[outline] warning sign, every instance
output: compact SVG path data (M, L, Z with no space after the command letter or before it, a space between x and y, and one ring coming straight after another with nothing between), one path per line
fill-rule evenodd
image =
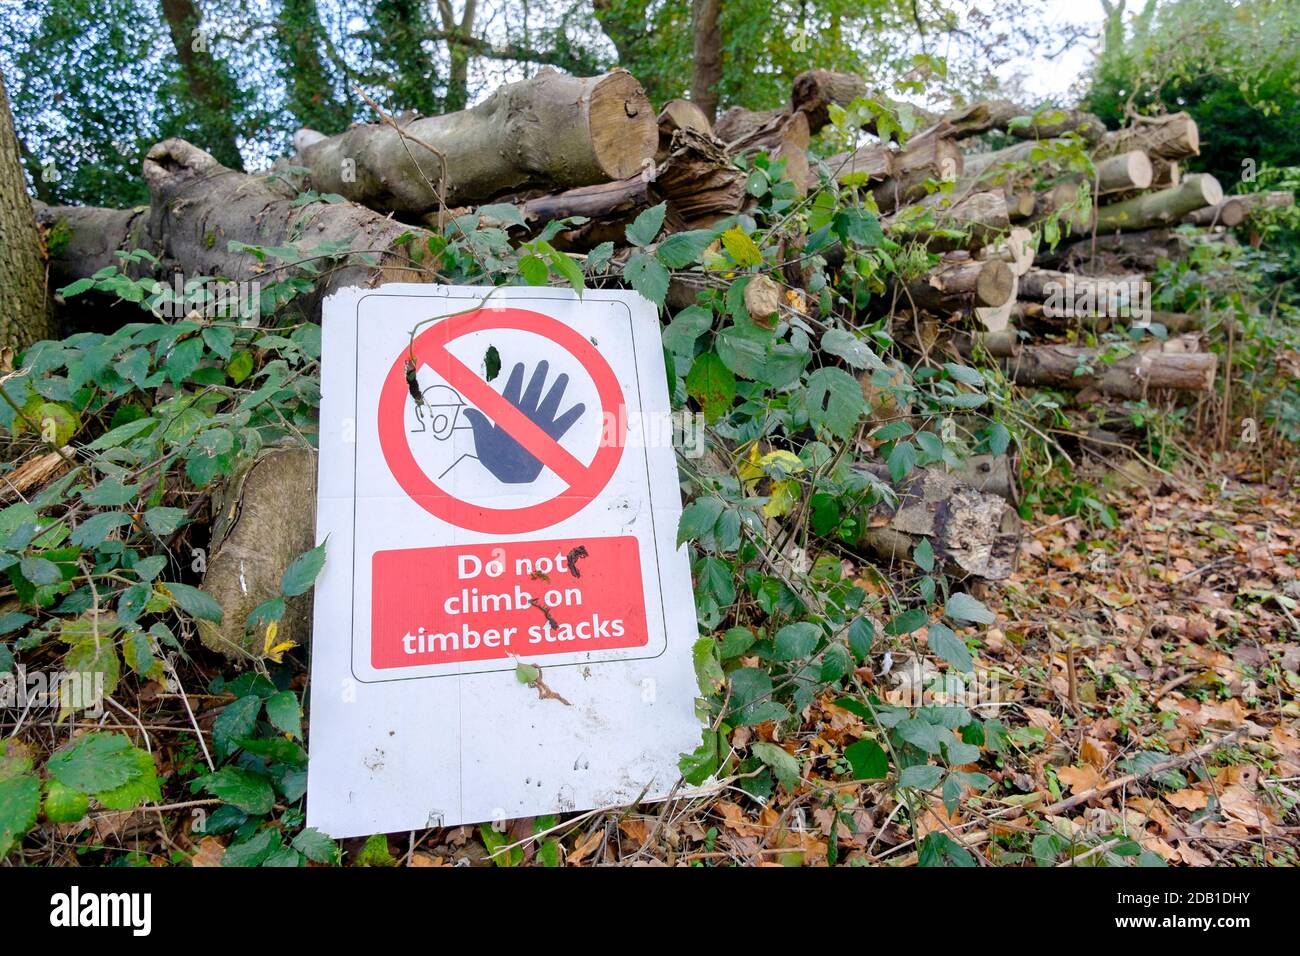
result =
M318 539L328 541L326 567L316 589L308 821L336 837L507 818L606 805L668 793L678 780L677 756L699 743L690 648L697 635L688 564L674 542L681 506L657 310L633 293L517 289L485 289L389 285L379 290L347 290L329 299L324 309ZM520 663L542 668L548 695L519 682Z

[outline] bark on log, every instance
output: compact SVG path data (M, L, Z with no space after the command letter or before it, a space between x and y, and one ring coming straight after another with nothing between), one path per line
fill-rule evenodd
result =
M532 187L567 188L629 178L654 159L659 135L654 111L637 81L621 68L599 77L574 78L544 67L534 78L502 86L483 103L462 112L417 119L406 125L407 137L387 124L361 125L309 145L300 154L315 187L372 208L415 218L437 208L443 201L448 207L477 204L509 192Z
M1230 197L1217 204L1197 210L1183 217L1182 222L1203 227L1221 226L1230 228L1240 224L1247 217L1247 207L1240 197Z
M929 126L938 121L939 117L927 110L893 99L878 91L871 89L861 77L852 74L816 69L799 74L793 83L790 110L806 114L811 133L816 133L829 123L829 106L834 104L845 108L858 98L871 99L893 110L905 119L911 117L917 120L917 126ZM873 134L877 133L874 123L868 123L863 129Z
M1270 191L1244 194L1235 198L1239 199L1244 204L1248 218L1266 210L1288 208L1295 205L1295 198L1294 193L1287 191Z
M1144 194L1126 201L1098 208L1096 215L1097 232L1146 230L1157 226L1175 223L1191 212L1220 202L1223 197L1222 188L1213 176L1206 174L1197 174L1185 178L1179 186L1157 192Z
M1020 544L1020 520L1014 508L1000 496L979 491L957 477L934 467L916 469L898 488L897 506L882 502L871 508L872 520L860 539L860 546L885 561L909 561L919 539L928 537L937 558L960 572L989 580L1004 580L1014 572ZM855 463L853 467L891 484L887 467L881 464Z
M997 359L1006 374L1018 385L1070 390L1093 388L1108 396L1139 399L1150 390L1162 388L1193 391L1212 390L1218 358L1212 353L1186 351L1189 345L1174 338L1158 350L1139 351L1108 363L1101 361L1105 350L1062 345L1021 345L1006 330L973 339L969 337L954 339L959 350L968 355L976 341Z
M810 136L806 115L798 112L792 113L781 110L758 113L732 108L726 112L717 124L718 138L726 142L728 152L736 157L765 150L772 159L786 159L785 173L801 196L811 183L807 154Z
M956 144L946 139L930 139L920 142L910 141L892 157L893 170L890 177L871 189L881 213L888 213L910 202L918 201L927 195L927 181L956 181L962 172L963 156Z
M212 156L183 140L171 139L152 146L144 161L144 176L152 201L146 209L121 210L86 207L44 207L39 214L43 223L65 222L70 232L69 242L50 263L51 281L59 286L90 275L106 265L119 263L114 253L143 247L161 259L157 269L142 261L127 269L135 277L151 276L167 283L177 271L186 277L209 276L238 281L258 280L265 267L252 253L229 250L230 240L261 246L285 246L297 242L303 248L351 238L350 249L376 254L377 266L351 265L322 274L304 305L309 315L318 308L320 298L341 287L391 281L426 281L426 274L411 268L399 238L413 233L417 247L431 235L354 204L318 202L295 206L296 193L280 181L226 170Z
M682 129L675 134L668 158L659 166L653 186L654 192L668 202L671 210L690 229L708 227L719 219L739 212L747 197L745 190L745 173L732 163L723 147L715 138L692 130Z
M1243 330L1241 323L1229 316L1214 313L1204 314L1152 310L1144 317L1118 317L1100 314L1060 316L1039 302L1023 301L1016 304L1012 314L1017 326L1040 331L1058 332L1075 325L1098 332L1135 325L1140 321L1151 326L1162 326L1168 333L1176 335L1215 328L1230 322L1239 335Z
M879 183L893 175L895 151L884 143L870 143L862 146L850 153L836 154L825 161L828 170L841 184Z
M1015 298L1016 278L1010 267L1000 259L978 260L959 255L949 255L926 275L906 283L907 295L914 306L923 309L942 312L959 311L977 306L1001 307Z
M1003 194L990 191L960 196L948 193L936 193L913 205L902 208L884 220L889 231L897 240L918 239L934 252L964 248L977 249L1005 236L1011 227Z
M1128 127L1106 134L1094 150L1094 158L1104 158L1135 149L1141 149L1151 156L1171 160L1183 159L1199 154L1199 134L1197 125L1189 114L1182 112L1164 116L1144 118Z

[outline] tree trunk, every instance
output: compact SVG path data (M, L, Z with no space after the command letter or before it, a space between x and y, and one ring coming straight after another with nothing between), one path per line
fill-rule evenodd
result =
M376 209L416 218L439 207L439 190L447 207L478 204L508 192L535 187L566 188L628 178L653 160L658 140L657 120L641 88L630 74L620 69L596 78L573 78L544 67L533 79L505 85L481 104L462 112L414 120L406 126L406 137L385 123L359 126L309 145L300 155L315 187Z
M5 305L0 324L0 346L22 350L34 342L54 336L52 313L46 292L45 269L42 259L42 241L33 216L33 207L28 195L16 134L2 75L0 75L0 238L0 288L4 295Z
M233 111L234 82L225 64L216 58L209 47L211 39L199 30L203 17L197 0L161 0L162 11L179 61L187 93L195 105L199 129L204 139L203 144L220 163L231 169L242 170L243 165L238 146Z
M1135 149L1141 149L1151 156L1169 160L1179 160L1199 154L1199 134L1196 122L1184 112L1158 117L1145 118L1131 126L1106 134L1094 150L1094 159L1104 158Z
M276 24L276 42L280 52L281 70L288 96L287 107L299 125L325 130L345 129L351 119L351 110L335 97L321 54L324 38L316 0L282 0Z
M163 140L150 149L143 164L152 204L145 210L118 210L88 207L44 207L39 212L43 224L65 223L70 235L65 247L51 261L51 279L60 285L91 275L103 266L116 263L115 251L145 248L161 260L156 269L145 261L131 267L132 274L170 283L177 272L184 278L208 276L231 280L265 282L266 266L250 252L229 250L231 240L264 247L297 245L306 254L322 243L350 240L349 249L373 253L375 265L353 265L322 271L303 311L315 315L322 297L339 288L389 281L427 281L429 275L410 266L405 250L422 246L432 235L353 204L320 202L298 205L296 192L281 182L224 169L213 157L183 140Z
M1146 230L1157 226L1173 224L1198 209L1219 203L1223 197L1222 188L1213 176L1206 174L1197 174L1185 178L1179 186L1156 192L1143 194L1124 202L1098 207L1096 215L1096 228L1098 232Z
M719 86L722 75L722 42L720 26L721 0L692 0L693 64L690 98L710 122L716 118L719 99Z
M457 23L450 0L438 0L438 8L447 40L450 68L446 94L443 103L443 112L450 113L464 110L468 102L468 69L473 47L467 41L472 40L478 0L467 0L461 20Z

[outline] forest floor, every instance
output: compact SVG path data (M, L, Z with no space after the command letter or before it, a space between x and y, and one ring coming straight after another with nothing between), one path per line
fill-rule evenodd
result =
M1283 460L1277 472L1262 471L1258 456L1205 459L1193 453L1168 472L1130 460L1075 471L1115 511L1109 522L1095 506L1071 516L1036 514L1026 524L1019 567L1014 577L979 593L998 616L974 646L977 679L957 698L935 700L932 665L912 656L901 639L876 649L856 678L888 702L906 702L926 686L924 703L957 703L1006 726L1005 738L985 741L977 770L995 781L986 792L932 796L850 778L842 749L870 731L861 718L824 697L806 709L801 729L776 741L801 759L802 778L755 797L741 773L699 795L681 795L662 803L510 823L504 835L468 826L344 842L345 864L490 865L487 845L513 844L511 864L908 865L926 862L924 836L940 831L952 841L947 860L972 865L1071 864L1300 865L1300 507ZM161 759L165 806L91 815L92 831L76 823L46 830L47 843L27 856L29 863L117 862L219 865L228 837L201 834L203 801L184 791L201 758L193 727L207 736L231 695L196 692L224 669L217 659L196 658L185 674L185 700L150 681L133 700L124 686L106 722L144 731ZM734 732L733 746L778 738L771 723ZM860 582L871 589L873 572L864 566Z

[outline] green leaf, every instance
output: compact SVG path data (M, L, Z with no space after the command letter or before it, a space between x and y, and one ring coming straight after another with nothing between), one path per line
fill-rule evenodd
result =
M520 273L529 285L538 286L545 285L549 277L549 269L546 263L539 257L532 254L521 256L519 263L519 269Z
M875 632L873 623L867 617L859 617L850 625L848 635L849 646L859 661L864 660L870 652L874 640Z
M913 559L920 568L928 573L933 570L935 563L935 557L932 545L929 538L922 537L920 542L915 547L913 553Z
M227 364L226 371L232 382L237 385L242 384L252 372L254 364L252 351L244 350L235 354Z
M35 585L41 586L54 584L59 582L63 579L62 570L53 562L41 557L29 557L22 559L19 565L19 570L23 578Z
M793 793L801 777L801 771L799 760L776 744L762 741L751 744L751 752L772 769L778 780L787 790Z
M719 498L712 496L702 496L689 503L683 510L678 526L677 539L678 546L689 540L695 540L712 530L723 510L724 504Z
M856 379L844 370L836 368L822 368L812 373L808 379L806 398L810 423L815 427L827 429L836 436L847 440L854 434L865 406L862 390Z
M0 860L7 855L15 843L34 827L40 805L40 784L36 777L29 774L22 774L0 779Z
M169 535L178 529L186 520L186 510L173 507L154 507L145 511L144 520L147 527L155 534L160 536Z
M266 710L267 718L276 729L297 739L302 739L301 712L296 694L289 689L273 695L266 700Z
M699 688L702 696L711 697L719 693L725 685L725 675L715 653L715 641L710 637L702 637L695 642L692 649L693 662Z
M633 223L626 227L625 234L629 242L636 246L645 247L652 243L659 233L665 218L667 207L666 201L645 210L639 214Z
M909 718L898 723L894 729L900 739L913 746L932 754L937 754L941 753L944 736L952 740L950 735L925 720L917 718Z
M256 833L247 840L228 846L221 860L222 867L257 867L262 865L279 846L280 837L274 829L265 829Z
M292 841L292 847L301 853L308 859L316 863L338 864L341 857L341 851L337 843L321 831L313 827L308 827L299 832Z
M96 514L79 524L72 533L69 540L71 544L83 548L95 548L104 542L110 533L120 527L131 524L132 520L130 516L120 512L107 512Z
M984 624L992 624L995 620L995 614L977 599L964 592L956 592L949 597L945 607L945 614L957 621Z
M821 628L810 622L798 622L782 627L775 637L773 648L773 659L780 661L790 661L802 659L811 655L821 636Z
M291 597L303 594L311 588L325 563L325 542L301 555L292 562L283 574L281 581L281 591L284 596Z
M707 421L714 422L730 411L736 395L736 380L733 373L715 352L705 352L696 358L685 380L688 394L699 403Z
M75 739L61 747L47 761L47 770L52 777L71 789L93 794L113 789L140 775L141 771L132 753L135 749L124 735L108 732L91 732Z
M548 254L548 259L552 268L569 283L572 288L581 296L585 288L585 278L581 270L571 257L562 251L552 249Z
M99 792L94 795L97 801L107 809L118 810L128 810L149 802L157 803L161 801L161 789L152 755L143 749L131 747L130 757L137 772L133 777L120 786Z
M623 266L623 276L632 288L656 306L662 306L668 290L670 281L669 273L659 261L646 253L639 252L632 255Z
M927 640L930 650L962 672L970 672L973 668L973 660L964 642L950 629L942 623L935 622L928 625Z
M884 750L876 741L863 738L845 748L844 755L852 768L853 778L858 780L883 779L888 775L889 765L888 758Z
M266 777L238 767L227 766L203 778L201 782L202 789L215 797L252 815L262 815L270 812L274 805L274 794L270 783Z
M723 246L739 267L744 268L761 265L762 261L762 253L752 239L738 226L733 226L722 234L721 239Z
M657 246L655 254L661 263L670 269L683 269L697 262L716 237L712 230L690 230L669 235Z
M252 736L262 705L262 699L254 693L240 698L227 705L213 722L212 731L214 750L218 759L225 759L237 749L235 742L239 739Z
M823 351L841 358L852 367L858 369L887 370L885 364L863 340L843 329L831 328L824 333L821 340L821 347Z
M937 786L944 774L943 768L932 765L915 765L904 769L900 775L899 785L924 791L928 791Z
M194 617L218 623L222 620L223 613L219 604L209 595L195 587L177 582L162 582L161 584L180 608Z
M98 640L92 637L75 643L65 654L62 662L64 670L72 674L85 675L79 684L70 682L59 685L59 694L63 710L68 711L102 705L102 695L110 695L115 692L120 680L120 663L111 632L104 631ZM91 683L92 675L99 675L103 686L98 687Z
M731 688L731 707L736 723L743 725L753 725L769 720L782 720L790 715L785 708L771 700L773 689L771 678L766 671L760 668L739 668L727 675Z
M75 823L85 816L89 806L89 796L83 792L70 788L56 780L50 780L46 787L43 811L47 820L52 823ZM3 822L0 822L0 856L3 852Z
M912 608L892 618L885 626L885 632L892 636L899 636L911 633L917 630L926 623L928 616L925 610L921 608Z
M917 463L917 447L907 440L896 443L887 460L887 464L891 478L896 482L901 482Z

